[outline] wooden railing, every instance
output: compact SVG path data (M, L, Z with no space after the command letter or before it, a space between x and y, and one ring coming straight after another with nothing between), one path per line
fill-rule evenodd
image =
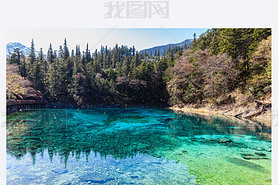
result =
M7 101L6 99L6 104L7 106L20 105L25 105L40 104L47 104L47 101L45 100L20 100L8 99Z

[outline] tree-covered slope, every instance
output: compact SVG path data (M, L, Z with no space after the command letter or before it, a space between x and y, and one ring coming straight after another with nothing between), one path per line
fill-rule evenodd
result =
M221 103L217 101L226 96L236 90L240 90L241 93L245 94L251 99L264 99L266 95L271 94L271 33L269 29L211 29L199 37L193 44L192 48L184 51L180 58L176 61L174 66L169 69L167 73L170 77L168 84L168 90L172 100L172 104L207 103Z
M86 51L80 51L78 44L75 50L69 51L66 39L57 52L50 43L46 56L41 49L36 55L34 42L32 41L29 55L25 56L20 50L16 49L8 59L6 63L18 66L20 75L32 82L35 89L46 99L53 102L63 102L80 105L103 104L156 105L186 105L190 104L201 106L206 104L218 106L235 104L239 102L244 103L267 100L271 95L271 29L246 29L240 28L235 29L227 28L223 29L211 29L204 33L198 38L194 38L189 49L180 46L171 48L162 54L149 55L145 52L140 54L134 47L121 46L117 45L109 50L107 46L101 46L100 50L90 51L87 44Z

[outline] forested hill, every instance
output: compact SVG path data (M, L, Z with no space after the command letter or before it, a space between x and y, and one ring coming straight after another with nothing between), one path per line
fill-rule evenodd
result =
M17 67L20 76L32 82L32 87L42 94L45 99L55 102L65 102L79 105L102 104L157 105L183 105L192 104L200 106L206 104L219 106L239 102L263 101L271 96L271 29L211 29L204 33L197 39L193 40L190 48L174 47L161 55L151 56L146 53L139 53L134 47L120 46L116 45L113 49L107 49L107 46L102 46L100 50L90 51L87 44L86 51L80 51L79 46L73 51L69 51L66 40L56 53L50 45L45 58L42 49L36 56L34 43L32 40L30 53L27 57L19 51L15 51L7 60L8 65L13 65ZM18 96L18 91L10 91L6 98L16 98L25 96ZM242 99L238 99L239 95Z
M181 57L176 60L175 65L167 70L167 74L169 78L168 85L168 91L174 104L203 103L209 102L213 104L221 104L221 101L235 101L229 98L235 93L241 95L250 100L259 99L263 99L270 96L271 92L271 29L212 29L201 35L197 40L192 42L192 47L184 51Z

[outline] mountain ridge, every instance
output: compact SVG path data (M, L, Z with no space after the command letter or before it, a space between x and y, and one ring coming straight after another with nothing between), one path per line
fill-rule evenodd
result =
M157 46L156 46L149 48L140 50L141 55L142 54L146 51L148 55L154 55L155 51L159 50L160 57L161 55L162 57L164 50L164 48L166 53L168 49L171 48L178 46L183 47L184 45L184 43L186 43L186 47L191 46L191 44L193 40L194 39L187 39L183 41L178 43L173 43Z
M186 44L186 46L190 46L193 39L187 39L183 41L178 43L171 43L163 45L156 46L149 48L143 49L139 51L142 54L146 51L148 55L154 55L155 51L159 50L160 57L161 56L162 56L165 48L166 53L169 48L177 47L175 46L183 47L185 42ZM28 56L31 50L31 48L24 45L19 42L10 42L6 44L6 56L7 58L11 56L11 52L12 54L14 51L14 49L19 48L22 53L26 56ZM35 54L38 55L39 52L35 50Z
M21 52L24 52L22 53L26 56L28 56L31 51L31 48L24 45L19 42L10 42L6 44L6 56L7 58L11 56L11 55L14 51L14 49L19 48ZM35 50L35 55L38 55L39 52Z

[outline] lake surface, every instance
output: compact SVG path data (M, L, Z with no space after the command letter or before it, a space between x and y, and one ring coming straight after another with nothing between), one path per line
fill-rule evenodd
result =
M180 113L176 113L167 109L103 109L83 110L61 109L45 109L9 115L7 119L7 159L6 163L7 177L7 184L149 184L271 184L271 129L266 127L261 124L249 123L245 121Z

